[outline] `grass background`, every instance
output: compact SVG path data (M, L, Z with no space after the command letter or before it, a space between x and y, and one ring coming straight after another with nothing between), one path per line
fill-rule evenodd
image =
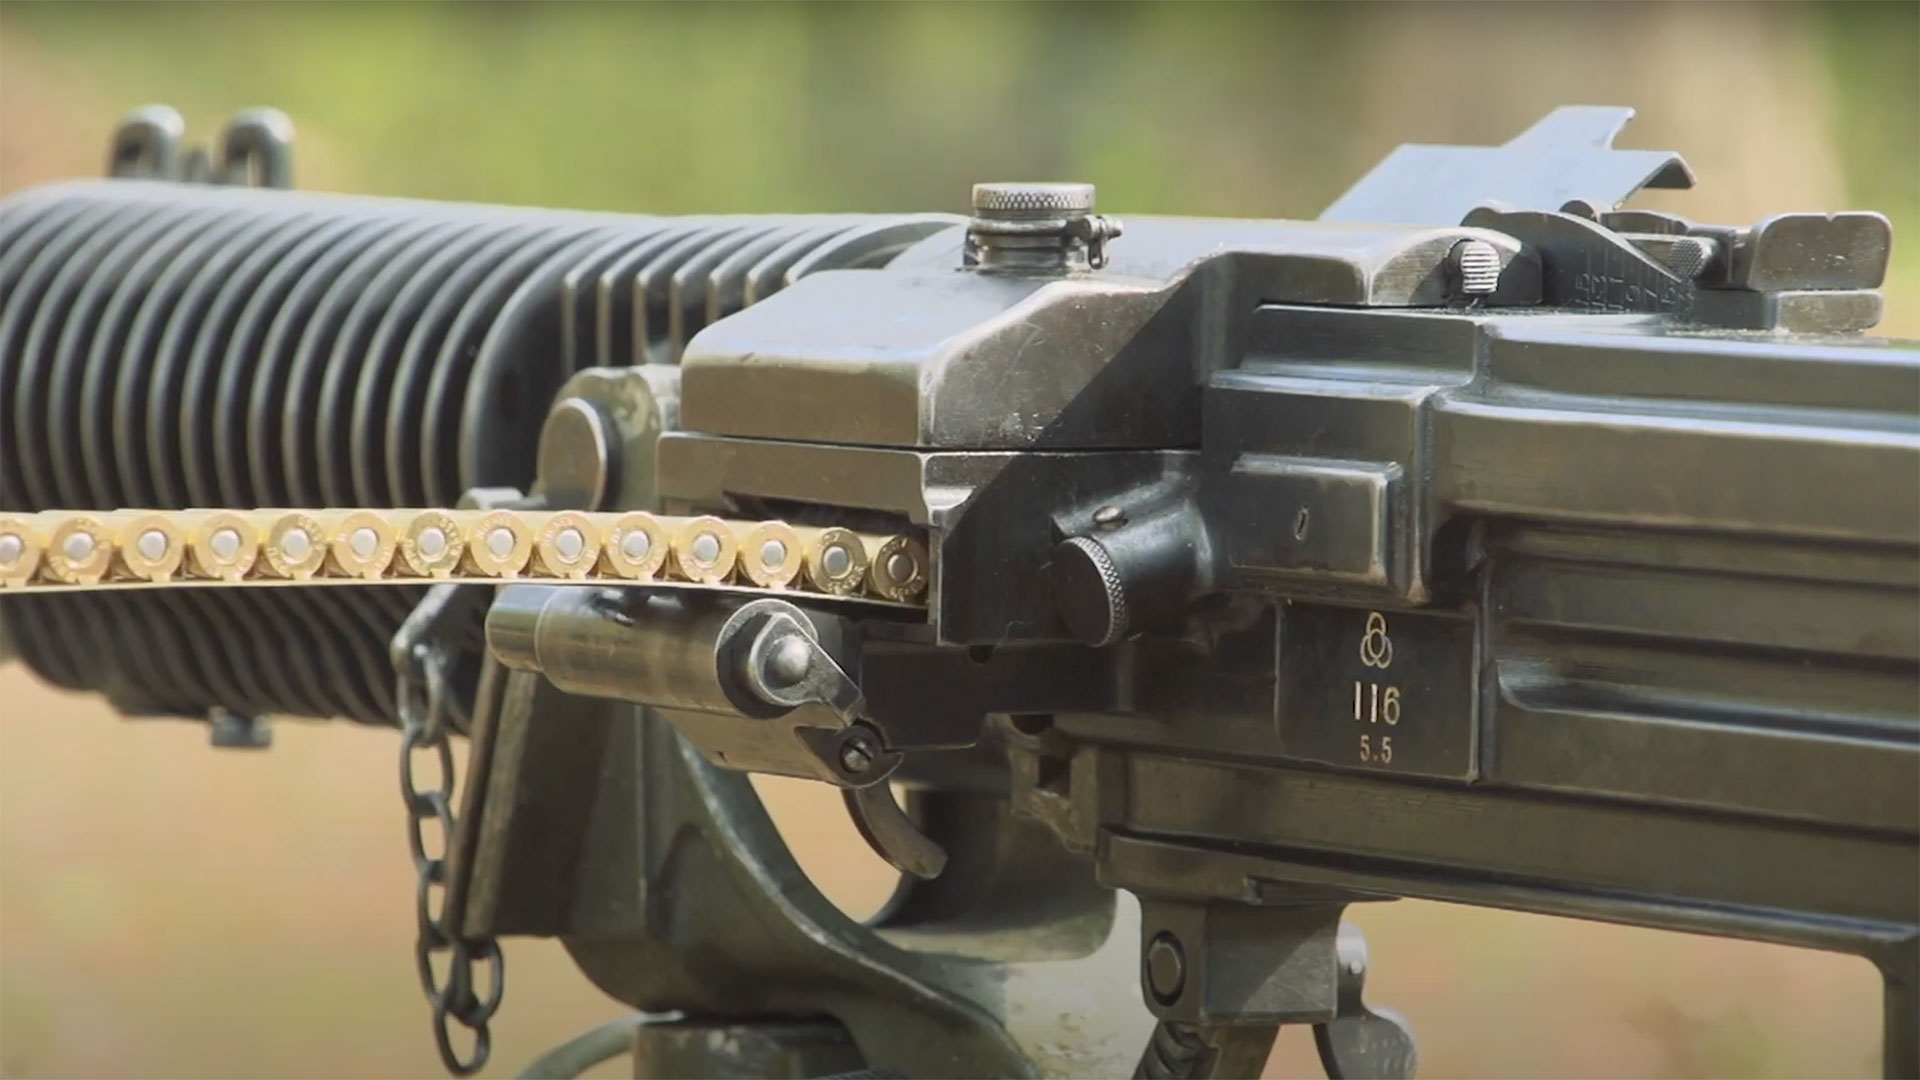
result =
M1778 210L1874 208L1893 216L1898 241L1885 330L1920 335L1920 82L1920 8L1912 4L1078 5L143 4L60 4L0 3L0 192L99 170L113 119L148 100L176 104L202 138L239 106L276 104L298 124L297 183L308 188L655 212L960 209L972 180L1038 176L1092 179L1113 211L1309 217L1399 141L1500 142L1560 103L1630 103L1642 114L1623 143L1683 150L1702 186L1644 201L1703 219L1741 223ZM332 725L281 723L270 754L212 752L194 725L116 719L95 701L48 691L17 666L0 670L0 1076L436 1076L409 952L412 886L392 784L393 735ZM1878 978L1864 962L1795 950L1404 901L1360 912L1375 949L1371 996L1408 1014L1420 1033L1424 1076L1865 1076L1877 1072ZM585 983L551 942L514 941L492 1075L506 1075L551 1043L620 1011ZM876 902L885 880L824 790L781 782L764 788L822 887L854 909ZM1285 1032L1270 1075L1318 1075L1307 1035Z

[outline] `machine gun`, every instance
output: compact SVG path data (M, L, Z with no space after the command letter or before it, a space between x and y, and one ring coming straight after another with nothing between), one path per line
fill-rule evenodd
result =
M1878 322L1891 228L1877 213L1788 214L1736 229L1618 206L1640 188L1691 185L1680 156L1611 147L1630 109L1563 108L1502 147L1402 146L1313 222L1102 217L1087 184L980 184L971 215L640 217L292 193L289 127L277 113L243 113L215 155L183 149L178 115L143 109L115 134L110 179L34 190L0 203L0 619L11 651L50 683L104 693L123 712L213 718L216 742L258 745L273 713L398 724L420 914L419 966L449 1068L478 1068L501 993L500 936L555 936L594 984L648 1016L563 1046L533 1071L550 1076L630 1049L638 1075L1235 1076L1259 1070L1279 1024L1311 1024L1330 1076L1410 1076L1416 1056L1406 1023L1364 1000L1365 943L1341 918L1348 905L1410 896L1831 949L1868 957L1885 976L1884 1068L1920 1071L1920 349L1859 334ZM844 917L803 877L746 780L756 770L830 783L903 885L869 923ZM457 806L447 736L472 740Z

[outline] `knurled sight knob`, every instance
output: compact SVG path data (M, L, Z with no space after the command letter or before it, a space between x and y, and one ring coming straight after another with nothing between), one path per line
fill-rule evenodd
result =
M1085 183L1004 182L975 184L972 190L973 217L968 227L965 266L982 271L1051 275L1096 269L1106 264L1105 243L1123 231L1120 222L1093 213L1096 197L1094 185Z

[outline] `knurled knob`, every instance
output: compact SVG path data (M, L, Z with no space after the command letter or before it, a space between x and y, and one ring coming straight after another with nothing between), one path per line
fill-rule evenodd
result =
M1051 580L1056 608L1074 640L1096 647L1111 644L1124 636L1128 628L1130 616L1124 581L1108 550L1098 541L1088 537L1072 537L1054 547L1051 569Z
M972 189L972 208L975 216L983 219L1012 221L1057 219L1088 216L1095 208L1095 186L1087 183L1000 182L975 184Z

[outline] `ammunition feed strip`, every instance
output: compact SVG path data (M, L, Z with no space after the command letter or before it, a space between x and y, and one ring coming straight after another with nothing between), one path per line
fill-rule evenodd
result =
M905 534L875 535L834 527L795 526L779 521L728 521L716 517L563 511L402 509L195 509L174 511L128 510L101 512L48 511L0 517L0 588L9 593L184 586L539 582L550 584L656 585L750 593L803 594L827 600L913 608L923 606L928 579L926 546Z

